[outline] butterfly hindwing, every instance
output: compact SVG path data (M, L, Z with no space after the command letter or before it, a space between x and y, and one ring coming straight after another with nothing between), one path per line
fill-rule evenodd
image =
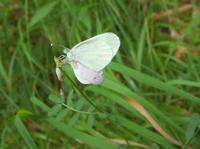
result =
M72 66L73 68L74 73L77 79L83 84L99 84L103 82L104 78L103 73L101 71L97 71L99 72L90 69L83 65L78 62L76 64Z

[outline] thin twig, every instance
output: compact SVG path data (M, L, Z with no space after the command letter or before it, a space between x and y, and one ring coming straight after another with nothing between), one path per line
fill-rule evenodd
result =
M72 111L79 113L93 115L100 114L102 113L96 112L91 112L85 111L81 111L69 106L66 104L62 103L63 106Z

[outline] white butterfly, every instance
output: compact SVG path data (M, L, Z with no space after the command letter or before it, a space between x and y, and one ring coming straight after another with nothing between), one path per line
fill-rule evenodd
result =
M116 34L112 33L104 33L99 35L95 36L76 45L70 50L66 48L64 50L64 54L65 52L66 56L62 55L58 58L55 58L55 61L58 67L62 66L64 64L69 63L71 64L74 71L75 75L80 82L84 84L101 84L104 79L102 69L106 67L111 61L116 54L120 46L120 42L119 38ZM59 75L58 78L62 78Z

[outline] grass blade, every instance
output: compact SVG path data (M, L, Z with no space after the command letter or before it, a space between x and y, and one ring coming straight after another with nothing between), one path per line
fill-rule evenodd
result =
M16 115L15 120L15 125L18 131L26 143L29 148L32 149L37 149L37 147L28 131L26 128L18 115Z
M82 132L74 128L68 126L64 123L60 122L57 120L53 118L49 118L48 121L51 125L57 129L62 132L66 135L75 139L77 139L85 143L86 144L90 145L92 147L103 149L107 148L112 149L116 149L117 147L115 145L109 144L107 140L105 138L95 137Z
M56 5L57 3L57 1L53 1L53 2L47 4L36 11L34 15L30 21L30 23L28 25L29 28L33 27L33 26L46 17Z
M167 92L172 94L177 95L184 98L197 104L200 104L200 98L199 98L188 93L178 88L163 82L157 79L143 73L135 70L123 65L117 63L113 63L110 65L112 69L117 71L121 73L129 76L135 79L141 83L151 86L156 88Z
M192 115L191 121L187 129L186 134L186 144L188 144L197 133L196 130L198 126L199 124L200 126L200 115L196 113Z

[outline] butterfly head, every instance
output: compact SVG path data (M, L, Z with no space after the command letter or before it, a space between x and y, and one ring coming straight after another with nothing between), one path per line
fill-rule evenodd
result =
M67 63L70 64L74 62L74 56L71 52L70 49L66 48L63 50L64 54L63 54L58 57L54 57L54 62L55 60L56 66L57 68L61 67Z
M69 50L71 49L65 48L63 51L66 55L69 62L73 61L74 60L74 56L72 52Z

